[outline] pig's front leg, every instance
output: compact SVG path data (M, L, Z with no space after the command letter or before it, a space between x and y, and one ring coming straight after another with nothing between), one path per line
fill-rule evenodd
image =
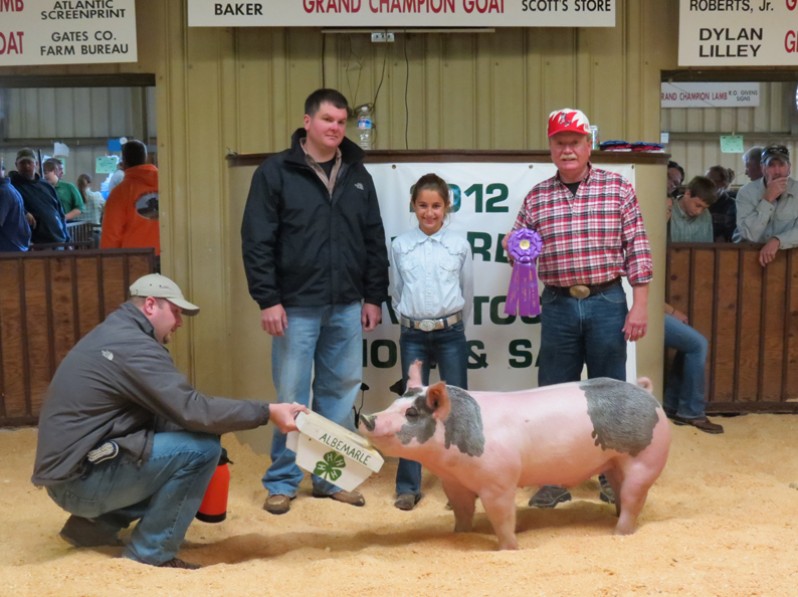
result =
M447 480L441 479L443 488L455 516L455 532L471 532L473 525L473 519L475 510L476 494L472 492L455 480Z
M481 493L480 498L488 518L498 539L498 548L501 550L518 549L518 544L515 532L516 519L515 486L507 488L503 491L492 490Z

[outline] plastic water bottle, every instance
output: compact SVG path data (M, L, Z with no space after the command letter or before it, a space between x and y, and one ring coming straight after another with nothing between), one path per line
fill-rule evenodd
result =
M361 148L365 150L369 150L373 149L373 137L374 133L373 129L372 108L372 104L363 104L357 108L357 117L358 143Z

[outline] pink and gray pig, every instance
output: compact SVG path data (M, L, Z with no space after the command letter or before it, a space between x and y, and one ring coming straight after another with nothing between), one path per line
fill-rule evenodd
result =
M455 532L471 532L476 498L480 497L501 549L517 549L515 491L517 487L545 485L573 486L604 472L615 493L618 518L615 534L632 534L648 492L666 464L671 433L664 412L650 392L650 381L640 380L647 389L626 382L601 378L512 392L467 391L441 382L425 388L421 383L419 362L411 367L407 391L384 411L360 417L359 430L382 454L416 460L438 477L455 514Z

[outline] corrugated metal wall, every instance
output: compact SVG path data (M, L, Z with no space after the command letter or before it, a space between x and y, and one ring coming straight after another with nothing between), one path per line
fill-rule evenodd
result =
M228 150L243 153L275 151L284 148L293 129L301 124L304 98L320 85L336 87L349 95L353 104L369 101L376 95L377 148L411 148L504 149L545 148L545 119L550 110L568 105L584 109L605 139L658 140L660 129L659 90L661 71L676 68L678 0L617 0L617 27L582 29L508 28L485 34L400 34L393 45L370 44L364 35L325 35L318 29L187 28L187 0L137 0L139 63L132 64L0 69L0 74L155 73L162 211L161 216L164 273L174 277L207 315L193 319L177 337L174 349L179 363L203 389L212 392L231 387L231 368L225 359L230 353L232 320L242 314L229 312L230 272L242 264L230 262L231 246L237 243L241 214L230 209L228 170L224 158Z
M98 190L106 175L96 173L95 162L97 157L108 155L107 139L124 136L145 140L157 138L154 87L98 87L80 88L74 87L16 88L0 89L0 128L3 132L0 148L0 154L9 169L13 169L16 150L25 146L41 151L43 155L52 155L54 141L68 144L70 152L65 161L65 179L73 184L81 173L88 173L93 181L92 188Z
M752 108L662 108L662 131L670 133L671 139L668 149L674 159L686 169L686 178L705 173L708 168L717 164L734 170L737 175L733 185L737 186L747 183L749 179L744 174L744 167L741 154L721 153L720 135L743 135L746 150L755 145L763 146L772 143L781 143L787 145L793 156L798 148L798 142L790 129L795 112L795 83L779 82L761 82L760 87L760 105Z
M237 150L243 153L271 151L285 147L290 132L301 123L303 98L314 88L323 84L341 89L353 106L376 100L377 149L518 149L546 147L545 124L549 111L566 106L580 107L597 124L604 138L627 138L631 140L659 140L659 71L657 65L664 55L650 50L648 40L659 37L661 28L646 15L663 12L652 4L644 16L641 1L620 2L616 28L574 29L508 28L489 33L397 33L395 44L371 44L368 33L326 34L307 29L236 29L231 32L233 52L229 57L234 71ZM202 31L198 34L212 44L213 32ZM661 15L672 22L674 15Z

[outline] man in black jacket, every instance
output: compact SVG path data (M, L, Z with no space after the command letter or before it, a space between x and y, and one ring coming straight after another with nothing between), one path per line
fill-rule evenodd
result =
M182 323L182 315L197 315L199 308L186 300L176 283L160 274L150 274L138 279L130 288L131 298L73 347L56 370L40 415L37 451L32 482L43 487L57 504L72 514L61 531L61 537L76 547L119 545L118 531L139 520L122 555L139 562L156 566L192 569L199 567L175 556L199 507L221 455L219 434L257 427L271 421L283 432L296 430L294 416L308 409L298 404L268 404L264 402L211 397L197 391L176 368L165 346Z
M279 403L295 401L310 407L312 383L312 409L332 421L352 429L352 409L362 377L362 332L374 329L381 321L381 305L388 295L388 261L384 231L373 181L363 165L364 152L344 135L349 112L346 98L336 90L322 89L313 92L305 102L304 127L294 132L291 148L268 158L254 173L243 218L242 231L243 257L250 293L261 309L261 328L272 336L272 363L273 379ZM276 515L287 512L303 477L292 451L286 449L284 434L274 433L271 452L272 462L262 481L269 494L263 508ZM345 491L314 474L312 496L327 498L362 507L366 502L358 491Z
M37 174L38 160L35 153L30 148L24 148L18 151L15 162L16 171L10 172L9 176L12 184L22 195L32 233L32 243L64 243L70 240L63 208L54 188Z

